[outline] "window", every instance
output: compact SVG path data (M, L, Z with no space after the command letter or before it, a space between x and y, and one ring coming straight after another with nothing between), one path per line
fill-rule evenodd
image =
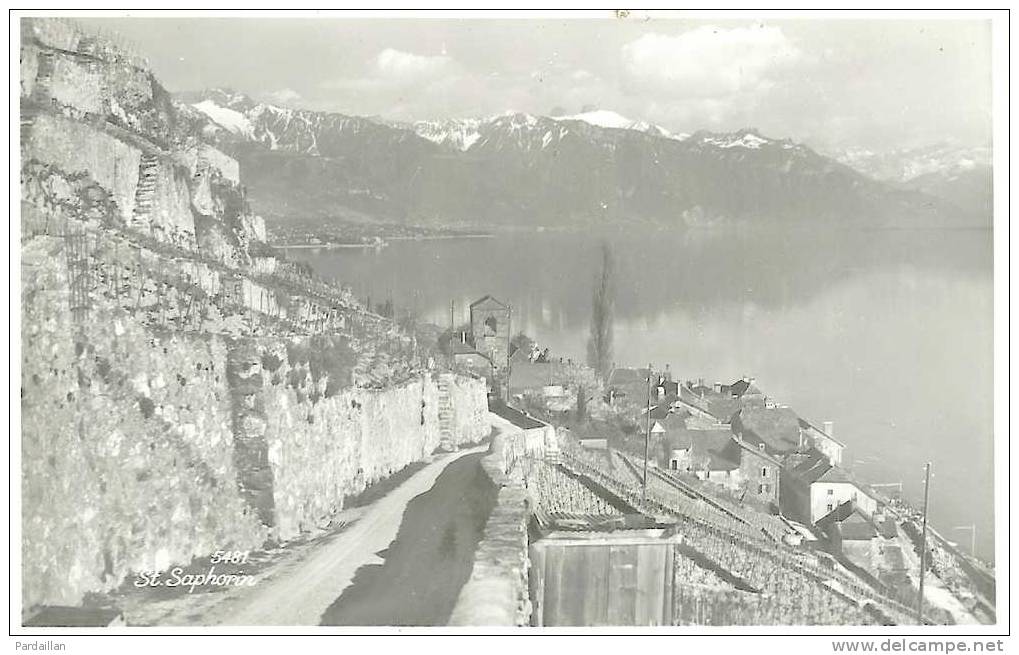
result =
M830 489L827 489L827 495L831 496L832 494L833 496L834 491L832 488L828 488Z
M827 511L830 512L834 509L834 507L832 503L828 503L827 506Z
M770 485L766 484L759 484L758 487L758 493L761 495L768 494L770 491Z
M484 323L485 329L485 336L495 336L497 333L497 321L494 316L490 316L485 319Z
M762 467L761 472L761 477L765 478L768 477L768 468L766 467Z

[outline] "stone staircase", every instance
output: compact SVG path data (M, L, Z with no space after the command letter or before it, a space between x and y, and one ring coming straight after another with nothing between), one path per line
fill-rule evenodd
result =
M20 143L23 150L31 135L35 120L35 115L30 113L26 113L23 107L20 119Z
M84 34L79 38L76 50L80 53L94 56L98 54L99 48L99 41L95 36Z
M145 153L141 157L139 168L139 179L135 195L135 202L133 212L134 223L149 224L155 200L155 194L158 181L159 167L159 155Z
M37 70L36 77L32 92L32 99L41 103L48 103L51 96L53 74L55 70L56 53L43 49L37 53Z
M450 391L450 386L453 381L453 375L448 373L439 374L437 381L438 393L438 414L440 434L440 448L447 451L455 450L455 409L452 402Z

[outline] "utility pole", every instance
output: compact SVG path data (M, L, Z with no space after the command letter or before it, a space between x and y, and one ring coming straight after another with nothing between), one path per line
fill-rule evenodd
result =
M919 585L918 608L917 607L919 625L923 624L924 582L925 576L927 547L926 549L927 537L927 521L929 501L929 491L931 463L929 461L925 466L924 499L923 504L921 543Z
M455 328L454 327L454 309L455 301L451 299L450 306L450 326L449 349L449 354L451 365L451 368L454 361L453 350Z
M649 362L648 370L647 407L647 413L645 443L643 469L642 492L642 499L646 500L648 469L649 446L651 430L651 400L652 378L652 367Z

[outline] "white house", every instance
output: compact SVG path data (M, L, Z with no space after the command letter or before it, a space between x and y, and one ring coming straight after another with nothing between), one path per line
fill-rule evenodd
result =
M837 467L831 467L810 484L810 523L815 523L846 501L852 501L855 507L866 516L873 516L878 508L878 501L861 485L851 478L841 469Z

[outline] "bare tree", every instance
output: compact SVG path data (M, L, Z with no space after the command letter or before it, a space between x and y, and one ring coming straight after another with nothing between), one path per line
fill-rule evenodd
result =
M588 345L588 363L604 381L609 375L613 359L613 328L615 293L614 284L614 261L612 252L608 243L602 243L602 265L600 275L596 278L593 295L592 315Z

